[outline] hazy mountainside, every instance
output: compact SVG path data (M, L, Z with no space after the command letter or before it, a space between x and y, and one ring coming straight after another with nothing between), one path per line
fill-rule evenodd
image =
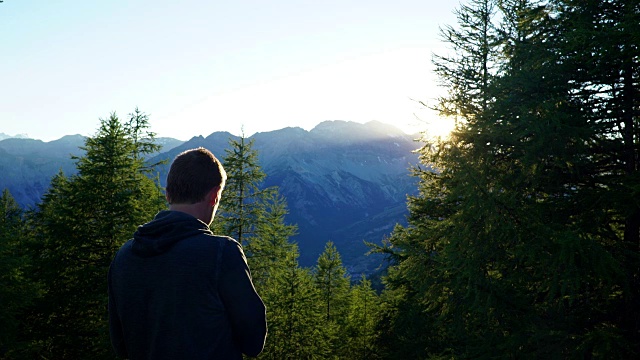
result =
M326 121L309 131L298 128L288 128L253 135L254 147L259 153L260 164L267 175L264 186L279 186L281 194L286 197L290 212L287 221L299 225L299 235L294 238L301 248L301 265L312 266L328 240L334 241L343 258L344 263L352 273L371 272L380 264L380 259L363 257L367 249L362 240L377 242L390 233L396 222L405 223L406 210L406 195L416 193L416 180L408 175L410 166L418 163L418 157L412 151L419 147L412 137L392 126L376 122L364 124L342 121ZM183 150L199 146L207 147L222 160L231 134L224 132L216 132L205 138L197 137L151 160L171 159ZM160 178L165 180L168 165L160 168Z
M161 150L156 154L151 154L150 157L152 157L164 152L168 151L184 143L184 141L172 138L164 137L158 137L160 138L156 138L156 143L162 146Z
M254 147L259 153L260 164L267 175L264 186L279 186L281 194L286 197L290 212L287 221L299 225L299 234L294 239L300 245L302 266L314 265L327 240L333 241L343 257L344 264L352 273L371 272L380 264L379 259L363 256L367 249L362 240L377 242L390 233L396 222L405 223L406 210L406 195L416 193L416 180L408 175L410 166L418 163L418 157L412 151L419 147L412 137L391 126L376 122L364 124L342 121L326 121L309 131L298 128L288 128L253 135ZM51 177L61 170L68 175L75 173L75 164L70 155L81 155L85 137L76 134L49 142L20 138L0 139L0 189L8 188L20 205L27 207L37 204L49 185ZM186 142L168 138L158 138L163 147L160 153L150 158L150 162L173 159L181 151L200 146L206 147L222 160L230 138L238 138L227 132L216 132L206 137L198 136ZM157 168L164 187L169 164Z
M28 135L26 134L18 134L14 136L6 134L7 133L0 132L0 140L3 140L9 138L28 138Z
M306 135L299 129L289 129L274 141L266 134L255 134L256 145L263 157L261 161L268 175L265 185L278 185L288 201L291 213L290 219L300 227L299 244L307 251L301 255L301 264L306 265L313 264L327 241L332 240L342 255L345 264L352 273L371 272L380 264L379 259L363 258L367 249L362 240L378 243L399 222L404 223L406 213L406 195L415 193L416 187L414 179L408 175L410 166L418 163L417 156L411 152L418 147L417 143L396 128L376 122L365 124L335 121L321 123ZM294 139L289 146L279 146L288 139Z
M71 157L72 155L79 156L84 153L80 147L84 146L85 137L81 135L68 135L56 140L48 142L26 138L20 136L10 137L0 140L0 190L7 188L22 207L26 208L37 204L49 186L51 178L60 171L67 175L76 173L75 162ZM165 151L183 143L182 141L171 138L157 138L157 142L162 145Z
M0 141L0 190L7 188L19 204L24 207L28 207L38 203L42 195L49 187L51 178L60 171L69 174L75 173L75 164L70 155L80 155L83 151L78 147L84 145L84 137L79 135L69 135L57 140L48 142L25 138L8 138Z

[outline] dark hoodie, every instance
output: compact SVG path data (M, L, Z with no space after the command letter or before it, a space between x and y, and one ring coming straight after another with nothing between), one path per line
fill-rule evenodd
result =
M241 353L251 356L257 356L263 348L266 335L265 307L253 286L241 246L234 239L212 235L207 224L185 213L174 211L162 211L150 222L139 227L133 238L124 244L115 256L109 271L109 314L111 342L119 357L134 359L241 359Z

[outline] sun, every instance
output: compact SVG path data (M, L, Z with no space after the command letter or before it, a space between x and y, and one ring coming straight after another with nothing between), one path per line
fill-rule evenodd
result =
M455 120L450 117L436 117L429 122L427 124L425 135L428 138L448 138L450 134L455 128Z
M455 128L455 119L452 117L439 116L434 110L423 108L419 111L415 111L413 115L414 117L414 121L407 125L406 132L411 134L420 133L424 139L434 139L439 138L444 139L448 138L451 133Z

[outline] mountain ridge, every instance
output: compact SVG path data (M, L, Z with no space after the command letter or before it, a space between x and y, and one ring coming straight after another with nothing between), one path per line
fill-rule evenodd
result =
M415 142L416 135L408 135L391 125L373 121L365 124L339 120L324 121L309 131L296 127L256 133L249 137L258 153L259 164L267 175L263 186L278 186L287 200L289 211L286 222L299 225L299 234L292 239L300 245L300 265L312 267L327 241L333 241L343 257L344 264L352 274L374 272L381 259L363 256L366 251L363 240L379 243L390 231L396 223L405 223L407 195L417 193L416 180L409 176L409 167L418 164L418 155L413 151L421 146ZM0 139L0 171L8 175L0 178L0 188L8 188L22 207L34 206L48 187L51 177L61 170L68 175L75 173L75 163L70 158L70 154L81 156L85 138L79 135L71 135L49 142L30 139ZM164 137L163 143L170 144L148 160L153 163L163 160L169 162L182 151L199 146L206 147L223 161L230 139L240 139L228 132L214 132L206 136L195 136L185 142ZM169 163L157 168L163 187Z

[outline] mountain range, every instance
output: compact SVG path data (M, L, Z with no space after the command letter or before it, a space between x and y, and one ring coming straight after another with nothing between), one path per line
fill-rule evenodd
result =
M328 241L333 241L342 256L343 263L351 274L372 274L381 263L381 258L374 256L365 256L367 249L362 240L378 243L389 234L397 223L406 224L406 196L417 192L416 179L410 175L410 168L418 163L418 156L414 151L422 145L415 141L416 135L408 135L393 126L375 121L364 124L345 121L324 121L309 131L295 127L253 134L249 139L254 141L254 149L258 151L259 164L267 175L263 186L278 186L282 195L286 198L290 212L286 219L288 223L298 225L298 234L292 240L298 243L300 250L300 265L312 266ZM0 189L8 188L18 203L25 208L36 205L48 187L51 177L61 170L66 174L75 174L75 164L70 155L81 156L85 138L79 135L70 135L51 142L21 138L7 138L0 141ZM169 138L157 138L163 149L149 159L153 162L172 159L184 150L200 146L206 147L222 160L230 140L239 138L227 132L215 132L206 137L196 136L185 142ZM169 164L157 167L163 187Z

